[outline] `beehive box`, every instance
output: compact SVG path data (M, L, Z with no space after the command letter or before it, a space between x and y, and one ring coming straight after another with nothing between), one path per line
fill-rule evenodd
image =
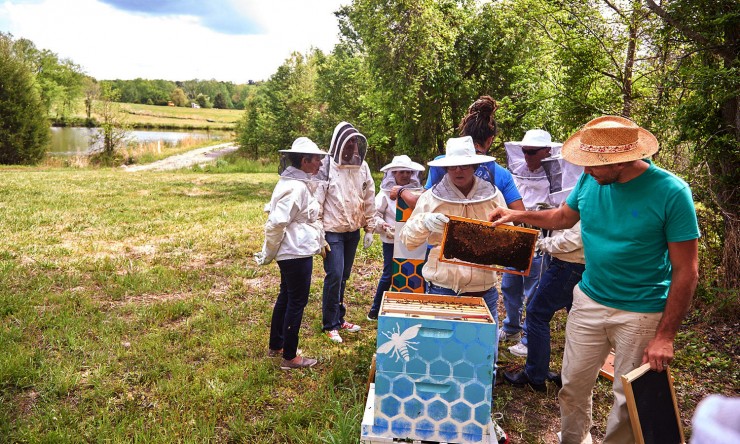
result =
M374 419L369 431L379 437L462 443L481 443L488 439L496 349L496 325L482 298L386 292L381 307L378 323L375 384Z
M360 440L360 444L373 444L408 443L407 439L379 436L374 434L372 430L375 413L375 409L374 405L375 399L375 389L374 384L370 384L364 413L361 425ZM490 420L487 432L484 434L482 443L487 444L498 444L497 437L494 430L493 420ZM421 440L413 439L413 444L421 443ZM424 439L424 442L431 442ZM447 441L437 441L443 443Z
M453 216L449 216L450 221L446 225L440 249L439 261L522 275L528 275L540 230L507 225L500 225L494 228L490 222Z

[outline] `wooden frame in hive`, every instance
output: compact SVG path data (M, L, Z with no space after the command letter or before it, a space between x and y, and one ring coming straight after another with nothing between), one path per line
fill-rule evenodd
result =
M439 261L520 275L528 275L534 254L537 240L539 235L539 230L508 225L500 225L494 228L490 222L449 215L450 222L446 224L440 249Z

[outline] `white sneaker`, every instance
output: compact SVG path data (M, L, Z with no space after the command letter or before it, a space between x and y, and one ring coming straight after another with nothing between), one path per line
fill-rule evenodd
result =
M346 322L344 322L341 326L340 328L349 332L357 332L361 330L361 326L352 323Z
M521 341L521 337L522 337L521 331L514 334L507 334L502 327L498 331L498 338L499 342L508 341L514 342L519 341Z
M330 340L337 343L342 343L343 341L337 330L330 330L332 331L327 331L326 334L329 339Z
M508 348L509 352L513 354L514 355L521 357L527 357L528 351L528 347L521 342L518 342L518 343Z

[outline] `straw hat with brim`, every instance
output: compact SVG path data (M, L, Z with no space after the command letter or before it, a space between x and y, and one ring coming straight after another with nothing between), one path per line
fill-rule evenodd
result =
M412 161L409 156L405 155L398 156L394 156L392 162L379 169L383 172L390 171L409 170L421 172L426 168L420 164Z
M319 149L317 145L307 137L298 137L293 143L289 150L279 150L279 152L284 153L297 153L306 154L327 155L328 153Z
M488 162L495 161L495 158L490 156L477 154L475 150L474 144L471 136L447 139L445 157L428 162L429 166L447 167L469 165L475 165Z
M583 166L598 166L644 159L656 153L659 147L655 136L628 119L617 116L603 116L590 121L580 130L571 136L564 144L561 150L564 159L576 165Z
M521 146L542 148L549 147L558 147L562 145L562 143L552 141L550 133L544 130L538 129L531 130L528 130L521 141L517 141L507 142L507 143Z

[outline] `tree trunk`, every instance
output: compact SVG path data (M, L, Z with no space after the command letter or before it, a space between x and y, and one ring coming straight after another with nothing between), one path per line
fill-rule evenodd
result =
M632 91L633 81L632 77L636 53L636 45L638 29L641 13L640 2L633 2L633 7L628 27L629 37L627 51L625 57L625 61L622 86L623 104L622 116L627 118L631 117L633 97Z

